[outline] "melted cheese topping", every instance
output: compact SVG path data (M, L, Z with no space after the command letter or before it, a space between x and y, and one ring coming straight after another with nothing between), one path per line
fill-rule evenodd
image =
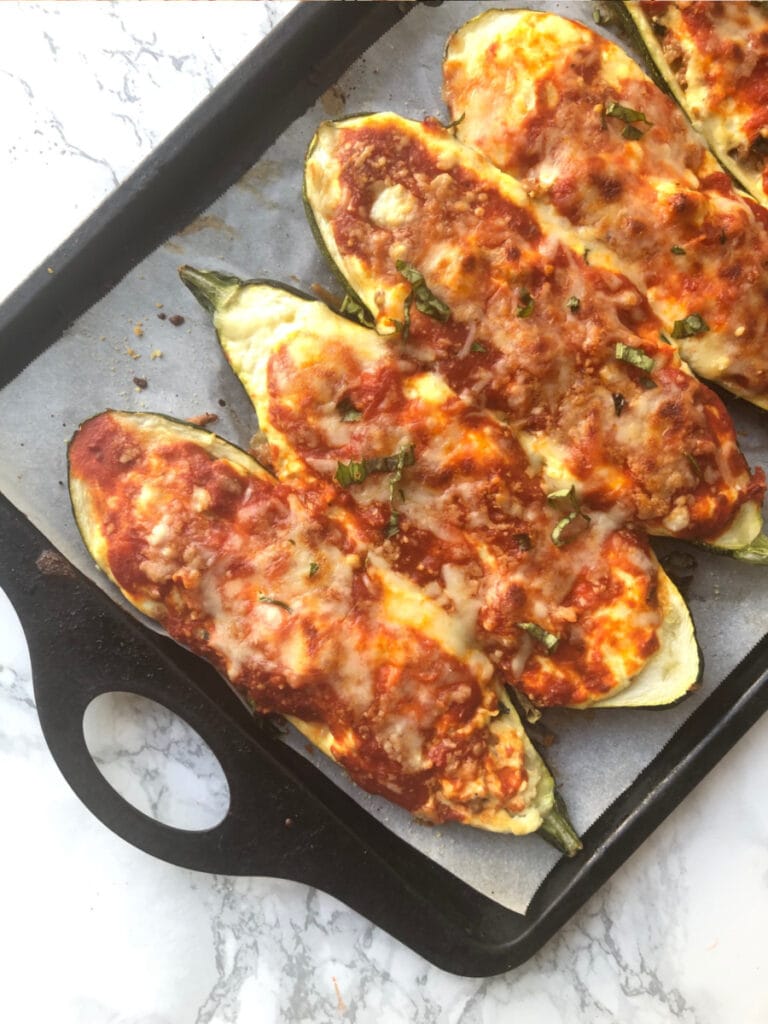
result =
M760 202L768 204L768 15L759 3L643 2L628 5L649 49L694 125L726 165Z
M528 741L514 712L498 718L499 698L490 661L449 626L449 615L419 589L373 556L366 566L366 529L349 510L333 505L336 489L320 482L281 484L241 451L197 428L153 415L106 413L83 424L70 445L70 485L78 522L94 558L135 606L158 621L176 639L220 669L256 711L285 714L346 769L362 787L385 796L430 822L454 820L498 831L521 833L536 829L552 805L551 778Z
M408 346L403 350L434 366L462 397L502 418L543 462L545 472L577 487L584 501L597 508L616 509L657 533L718 543L745 504L762 495L762 475L753 481L736 442L735 431L720 400L689 373L673 347L660 339L660 325L631 281L615 269L615 257L605 246L584 244L576 230L549 208L532 204L522 186L434 124L419 125L390 113L321 126L306 166L306 190L329 253L386 331L404 322L410 301ZM385 188L407 189L419 203L404 224L373 224L370 210ZM416 288L396 268L400 259L423 275L427 289L447 306L451 315L444 321L418 309ZM616 355L619 350L644 363L644 368Z
M762 312L768 295L768 219L754 203L735 191L713 157L696 138L679 110L619 47L585 27L559 17L531 12L490 12L469 23L451 39L444 64L446 98L451 111L465 114L458 130L460 138L483 151L498 166L521 180L536 204L558 212L577 230L584 245L600 244L615 253L614 269L630 278L649 301L667 338L691 315L699 317L703 328L674 339L683 357L697 374L768 408L768 322ZM749 4L690 4L684 8L728 8L727 14L707 17L718 25L763 19ZM651 5L665 25L683 20L676 4ZM761 76L768 82L768 63Z
M645 542L625 530L614 515L585 509L563 532L562 547L552 541L559 522L575 509L572 500L547 502L539 478L513 436L493 416L462 401L439 375L423 371L401 359L374 333L335 315L319 303L284 294L271 286L249 285L214 317L224 352L250 396L271 446L277 474L308 479L317 473L332 480L339 466L387 456L412 446L413 458L393 484L391 472L372 472L345 492L378 535L385 561L369 554L369 568L390 578L387 562L431 597L426 623L422 604L390 582L387 614L414 624L445 644L448 629L463 651L477 638L508 679L536 703L583 706L625 689L657 650L662 613L656 597L660 570ZM557 649L549 654L519 623L529 623L558 639ZM694 682L689 673L681 672L676 682L678 696ZM448 614L435 617L435 602ZM388 529L394 511L396 530Z

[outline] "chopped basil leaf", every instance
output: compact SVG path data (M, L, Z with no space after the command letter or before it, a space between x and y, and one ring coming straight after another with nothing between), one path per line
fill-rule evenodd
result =
M259 602L278 606L289 612L292 612L292 608L285 602L276 598L263 594L259 594L258 598Z
M529 622L517 622L517 627L527 632L537 641L544 646L548 653L552 653L556 648L559 642L559 638L535 623Z
M558 522L552 531L551 536L552 541L556 546L561 547L568 543L570 538L563 536L564 532L568 526L578 518L582 518L586 522L590 522L590 516L577 509L565 516Z
M698 314L690 314L682 320L674 321L673 328L671 333L673 339L680 339L697 335L707 332L709 327L702 317Z
M486 346L479 342L473 342L470 347L470 351L474 353L485 353L487 350Z
M345 316L356 321L364 326L371 328L375 327L375 322L372 316L366 307L355 297L347 293L343 299L340 308L340 313Z
M529 318L533 312L535 303L533 298L527 290L521 291L519 296L520 300L520 305L518 305L516 312L517 317L522 318Z
M341 462L337 463L336 480L343 486L350 486L351 484L364 482L368 475L376 473L391 472L395 474L394 484L400 481L404 468L414 464L415 460L414 446L412 444L405 447L395 454L381 457L365 458L360 461L351 461L345 464Z
M317 574L320 568L319 564L315 562L310 562L308 574L310 578Z
M591 251L591 249L587 247L585 247L583 253L583 258L586 264L589 264L589 255Z
M366 479L368 472L366 460L361 461L351 461L347 464L338 462L335 478L340 485L346 487L356 483L361 483Z
M390 538L399 532L399 513L393 508L391 510L389 519L385 528L385 537Z
M636 122L642 122L651 125L644 113L622 105L612 100L605 108L605 112L606 116L615 118L623 121L627 124L632 124Z
M635 126L631 124L627 124L622 131L622 137L630 141L636 141L641 139L644 137L644 133Z
M403 312L403 319L401 327L401 336L404 341L408 339L410 333L411 317L411 309L413 302L413 292L410 292L404 301Z
M569 538L563 536L564 531L575 519L580 517L586 522L590 522L590 516L581 510L579 499L576 494L575 485L552 492L547 495L547 501L553 504L564 503L571 506L571 511L561 518L552 530L551 538L554 544L559 547L568 542Z
M574 313L580 309L580 299L574 295L569 298L566 303L567 308Z
M614 406L615 412L617 417L620 416L626 404L626 400L624 396L619 393L615 393L612 395Z
M672 344L671 340L663 333L665 332L659 332L660 339L665 343L665 344L670 345Z
M337 409L343 422L358 422L362 417L362 412L355 407L349 397L345 396L337 406Z
M404 494L399 485L405 468L415 463L415 451L414 444L405 446L393 455L369 458L348 463L338 462L335 478L341 486L346 487L356 483L361 483L371 474L387 472L391 473L389 484L389 497L391 508L390 517L385 529L385 536L389 538L399 532L399 515L394 508L395 499L404 500Z
M628 363L642 370L647 373L651 372L654 366L654 360L641 350L617 341L615 349L615 355L617 359Z
M578 500L576 496L575 485L572 485L568 488L563 488L549 493L546 497L550 503L555 503L562 500L568 501L574 508L578 508Z
M392 457L387 460L387 468L393 470L390 480L390 501L393 502L395 497L395 490L402 478L403 470L408 466L413 465L415 461L414 447L412 444L400 450L395 457L394 467L391 463ZM404 493L400 489L401 500Z
M416 308L424 314L442 322L448 321L450 314L450 309L445 303L432 293L426 284L424 277L415 267L403 260L396 260L396 269L412 286L410 301L406 300L408 307L408 315L407 322L410 323L410 302L415 302Z
M702 479L703 474L700 466L698 461L692 453L686 453L686 458L689 462L693 470L695 475L698 479Z
M686 250L679 245L673 245L671 248L671 252L676 255L686 255Z

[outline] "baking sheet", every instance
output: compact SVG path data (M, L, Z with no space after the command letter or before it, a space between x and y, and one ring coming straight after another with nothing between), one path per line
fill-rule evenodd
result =
M0 394L4 414L0 443L0 488L78 567L114 596L85 553L72 519L66 489L66 444L80 421L106 408L152 410L184 418L212 412L219 417L211 429L246 447L257 425L250 406L220 353L208 318L177 278L180 262L230 271L243 277L269 277L306 288L317 282L336 292L338 287L316 250L301 207L301 178L305 150L320 120L366 110L393 109L409 117L445 116L440 96L440 60L447 35L483 8L517 4L452 3L436 8L418 6L376 43L318 103L284 133L258 163L200 217L154 252ZM546 722L557 738L547 754L576 827L583 832L628 785L768 627L768 591L764 569L696 551L697 566L688 596L706 661L702 689L677 707L666 709L547 713ZM323 771L402 838L481 892L510 909L522 911L558 856L537 838L512 839L453 826L434 828L414 823L405 812L348 784L342 772L320 755L308 754ZM733 402L746 456L753 465L767 463L764 414ZM554 10L592 25L591 3L527 3L530 8ZM306 754L304 740L294 737L287 740Z

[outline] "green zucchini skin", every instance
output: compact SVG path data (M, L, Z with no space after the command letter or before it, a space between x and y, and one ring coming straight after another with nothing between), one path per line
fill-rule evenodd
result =
M266 364L273 342L280 346L285 337L281 329L275 333L275 309L280 309L292 333L321 352L344 335L348 345L360 351L368 347L373 333L357 324L349 324L333 315L316 296L298 294L295 289L283 289L271 282L247 281L236 291L219 289L214 325L226 357L256 409L268 438L271 434L269 418L269 402L266 397ZM622 682L609 697L570 706L575 707L647 707L672 703L682 698L697 682L700 676L699 652L690 615L679 593L659 566L658 583L664 615L659 634L660 647L638 674ZM198 289L209 279L211 291L217 288L217 274L204 271L190 271L184 267L183 276L186 281L194 280ZM291 473L301 472L307 467L292 455L287 460ZM273 439L281 449L286 442L278 433ZM415 526L421 522L416 513ZM310 311L317 309L318 317ZM297 301L287 301L289 296Z

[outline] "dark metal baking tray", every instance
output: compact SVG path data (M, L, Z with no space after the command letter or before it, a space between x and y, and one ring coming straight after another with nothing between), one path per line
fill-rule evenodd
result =
M392 834L277 736L268 723L256 721L211 668L167 639L149 631L75 570L39 556L52 546L5 497L0 496L0 582L19 614L30 648L36 700L43 731L57 764L78 796L103 823L130 843L164 860L200 871L288 878L314 885L339 898L440 967L458 974L484 976L500 973L525 961L594 893L768 707L768 637L764 638L719 687L695 710L682 729L584 835L584 850L575 860L558 862L540 887L525 915L513 913L484 897ZM6 384L146 255L196 216L249 168L288 124L308 107L377 38L410 10L405 3L329 3L301 4L0 308L0 388ZM230 787L230 811L217 827L197 832L174 829L147 817L120 797L101 775L84 744L83 713L95 695L122 690L135 692L166 705L198 731L221 762Z

